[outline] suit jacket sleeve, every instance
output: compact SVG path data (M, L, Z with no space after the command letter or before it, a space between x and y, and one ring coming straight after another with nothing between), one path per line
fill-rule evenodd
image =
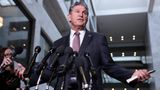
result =
M101 45L100 43L100 46L101 58L102 56L101 60L102 68L104 71L105 72L110 76L114 78L123 82L126 82L126 79L130 78L132 76L133 72L133 71L127 69L120 66L113 61L110 55L108 46L106 37L104 36L103 36L100 41Z

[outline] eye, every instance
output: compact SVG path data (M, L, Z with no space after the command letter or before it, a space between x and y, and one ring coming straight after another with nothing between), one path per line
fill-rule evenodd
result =
M8 53L4 54L4 56L12 56L14 54L12 53Z
M86 15L88 15L87 11L82 12Z
M79 10L75 10L74 12L79 13L80 11Z

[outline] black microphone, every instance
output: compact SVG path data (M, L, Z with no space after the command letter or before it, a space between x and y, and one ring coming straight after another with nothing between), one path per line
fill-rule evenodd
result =
M80 73L82 77L84 85L83 83L82 87L84 89L86 89L90 86L88 84L85 76L83 67L84 63L83 58L82 57L78 57L75 61L76 61L76 65L77 65Z
M97 76L96 73L96 69L95 69L92 61L89 53L87 51L84 56L86 57L89 62L90 66L90 70L93 77L94 78L98 77Z
M73 49L70 47L66 47L64 53L64 63L63 64L59 66L58 71L59 74L64 74L67 68L68 68L68 64L70 57L73 53Z
M40 51L41 51L41 47L40 46L36 46L34 52L33 57L32 55L31 62L30 61L29 66L27 70L24 74L24 77L30 77L31 73L30 75L31 70L35 63L36 58Z
M78 55L78 52L74 51L72 55L71 56L71 57L68 61L68 65L73 67L71 68L74 69L75 69L75 65L73 65L74 63L74 61Z
M21 47L14 47L16 48L12 48L13 56L14 57L17 55L22 53L23 52L23 48Z
M55 52L53 56L53 59L50 65L50 67L52 70L55 65L57 61L59 56L61 56L64 52L65 47L62 45L58 47Z
M77 52L73 52L73 49L69 47L67 47L64 52L64 55L66 52L65 58L66 60L69 56L69 59L68 60L64 62L65 63L61 65L59 69L58 67L58 71L57 69L59 75L60 73L61 75L65 73L67 68L71 66L73 62L73 61L77 55L78 53ZM55 76L55 71L53 71L48 82L47 81L47 85L46 90L48 90L48 88L52 80ZM70 55L71 53L72 55ZM72 53L73 53L74 54L72 54Z
M38 90L38 87L43 73L45 68L46 68L48 57L49 59L50 55L54 53L54 57L59 56L63 51L64 49L63 50L64 46L61 46L56 49L56 47L52 47L49 51L48 53L42 60L36 71L36 72L39 76L36 84L35 90ZM57 57L57 58L58 58L59 57Z
M50 56L50 55L54 53L56 49L56 47L52 47L52 49L51 47L47 54L41 61L41 62L38 67L36 71L37 74L39 74L46 64L48 59Z
M30 79L29 79L31 75L31 70L34 65L35 61L37 56L41 50L41 47L40 46L36 46L34 52L34 53L31 59L31 64L30 62L28 69L27 67L27 71L24 71L26 72L22 75L26 78L23 80L25 84L25 89L23 90L29 90L29 85Z

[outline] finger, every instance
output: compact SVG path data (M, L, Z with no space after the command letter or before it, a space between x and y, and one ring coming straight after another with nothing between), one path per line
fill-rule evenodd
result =
M15 69L15 75L18 76L18 71L19 70Z
M10 58L6 58L6 59L8 62L12 62L12 60Z
M147 70L141 70L140 73L140 81L144 81L148 79L149 79L150 75Z

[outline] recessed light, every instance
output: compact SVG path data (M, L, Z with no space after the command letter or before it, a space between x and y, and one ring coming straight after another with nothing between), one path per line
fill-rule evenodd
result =
M12 31L17 31L16 27L14 27L13 26Z
M132 37L132 40L135 40L136 36L134 34Z
M23 29L25 30L26 28L24 25Z
M125 40L124 39L124 36L121 36L121 41Z
M113 53L110 53L111 57L113 57Z
M113 38L111 36L109 37L110 41L113 41Z
M113 87L111 90L115 90Z
M137 52L134 52L134 56L138 55L137 54Z
M125 56L125 54L126 53L122 52L122 56Z
M26 44L24 43L23 42L23 46L26 47Z

